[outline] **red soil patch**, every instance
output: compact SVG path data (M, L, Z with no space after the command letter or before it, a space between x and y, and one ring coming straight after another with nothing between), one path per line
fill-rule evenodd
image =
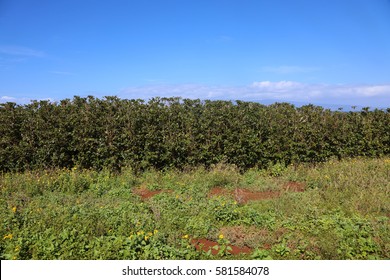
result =
M246 189L238 189L238 188L233 191L229 191L229 190L223 188L215 187L210 190L209 194L210 196L217 195L232 195L237 202L240 203L246 203L251 200L261 200L275 198L279 196L280 196L280 192L276 191L269 191L259 192L253 191Z
M230 191L224 188L218 187L213 187L209 192L209 196L228 195L233 196L235 200L239 203L246 203L249 201L254 201L270 199L276 198L281 195L281 191L253 191L246 189L241 189L237 188L233 191ZM165 192L171 192L171 190L149 190L143 187L134 190L133 193L140 196L144 200L148 199L160 193ZM283 186L283 190L289 192L305 192L305 184L298 182L288 182Z
M138 188L133 191L134 194L141 196L142 199L145 200L150 198L154 196L163 192L172 192L169 190L149 190L145 188Z
M251 200L263 200L267 199L276 198L280 196L280 192L278 191L269 191L259 192L253 191L246 189L238 189L238 188L233 191L230 191L223 188L217 187L215 187L210 190L209 195L212 196L229 195L233 196L235 200L239 203L246 203Z
M279 197L281 192L277 191L269 191L257 192L244 189L235 189L233 193L234 197L235 200L239 203L247 203L248 201L252 201L265 200Z
M191 242L195 247L198 250L202 250L206 252L210 250L212 255L216 255L218 254L218 250L217 250L212 247L220 245L215 241L213 241L203 238L199 239L192 239ZM233 245L229 244L229 246L233 249L229 251L231 255L247 254L252 252L252 249L246 246L240 247Z
M237 246L242 247L246 246L250 248L254 248L259 246L261 244L265 245L273 241L273 234L268 229L264 228L258 228L254 226L227 226L221 228L220 231L224 236L228 240L233 244Z
M268 243L264 243L266 244L263 244L263 249L268 250L270 250L272 247L272 245Z
M214 187L209 191L209 195L211 196L218 195L229 195L230 192L226 189L219 187Z
M245 226L228 226L220 228L220 233L222 233L225 239L232 243L228 245L233 249L229 252L233 255L244 254L249 254L253 252L253 248L262 248L268 250L272 248L272 244L274 244L275 240L279 240L286 232L288 230L284 228L280 228L274 232L270 232L267 228L258 228L254 226L247 227ZM191 244L195 246L198 251L202 250L205 252L211 251L212 255L217 255L219 251L212 247L220 245L215 241L204 238L195 239L197 238L191 240Z
M233 191L228 190L220 187L215 187L210 190L209 194L210 196L221 195L229 195L233 196L235 200L239 203L246 203L249 201L254 201L270 199L276 198L280 196L282 192L280 191L253 191L246 189L241 189L237 188ZM282 191L293 192L302 192L305 190L305 186L303 183L295 182L287 182L283 187Z

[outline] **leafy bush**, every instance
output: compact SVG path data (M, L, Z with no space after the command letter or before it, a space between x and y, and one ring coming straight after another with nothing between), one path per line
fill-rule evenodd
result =
M100 100L91 96L84 98L76 96L71 100L67 99L54 103L46 101L34 101L25 105L18 105L11 102L0 104L0 171L16 171L63 168L102 169L106 168L114 172L120 171L125 167L130 167L135 171L144 171L150 169L162 170L175 168L182 169L201 166L218 168L220 162L236 166L241 172L254 167L267 168L272 175L280 176L286 165L305 162L313 163L324 162L331 158L344 158L361 156L376 157L390 154L390 110L370 110L366 108L359 112L345 112L325 110L321 107L309 105L298 108L288 103L277 103L267 106L252 102L235 101L205 101L175 98L154 98L148 101L120 99L116 97L106 97ZM71 191L81 191L88 186L78 181Z

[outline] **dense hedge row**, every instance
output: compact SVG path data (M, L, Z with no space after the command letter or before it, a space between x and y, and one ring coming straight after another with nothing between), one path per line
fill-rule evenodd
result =
M377 156L390 154L390 108L385 111L364 109L358 112L331 111L311 105L298 108L288 103L277 103L267 106L252 102L206 101L175 98L155 98L149 101L120 99L116 97L95 98L91 96L84 98L75 96L72 100L68 99L55 103L44 101L33 101L25 106L12 103L0 104L0 170L5 171L45 168L70 168L75 167L100 169L106 167L119 171L122 166L130 166L137 170L153 167L159 169L170 167L182 168L187 166L208 165L220 162L232 163L243 169L256 166L265 167L278 161L286 164L298 162L320 162L332 157Z

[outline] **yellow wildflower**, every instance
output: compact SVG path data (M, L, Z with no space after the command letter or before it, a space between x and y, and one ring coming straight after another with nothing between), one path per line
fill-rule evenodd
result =
M144 236L145 241L147 241L149 238L149 236L145 235L147 236Z
M157 234L158 232L158 230L156 228L154 231L154 234Z
M222 235L221 233L219 236L219 239L223 239L224 237L223 233Z
M12 209L13 212L15 213L17 209L17 207L15 205Z
M189 237L189 235L187 234L181 237L184 239L188 239Z
M9 234L4 236L3 239L12 239L13 237L12 233Z

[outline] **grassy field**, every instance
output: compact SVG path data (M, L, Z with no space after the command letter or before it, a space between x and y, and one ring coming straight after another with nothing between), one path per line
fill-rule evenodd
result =
M0 206L1 228L0 253L1 259L390 259L390 158L377 159L354 159L339 161L334 160L323 164L291 166L275 165L265 170L250 170L242 174L234 166L219 164L208 170L200 168L183 171L150 171L135 175L131 170L125 170L118 175L107 171L73 170L47 170L39 172L11 173L2 174L0 178Z

